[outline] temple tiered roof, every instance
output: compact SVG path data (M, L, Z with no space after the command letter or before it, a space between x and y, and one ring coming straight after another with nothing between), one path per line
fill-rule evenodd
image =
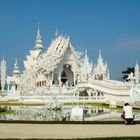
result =
M47 74L52 71L54 70L64 57L67 49L68 49L72 52L71 53L75 58L75 60L79 60L80 59L80 55L76 52L71 43L69 37L64 36L60 35L56 37L51 43L46 53L43 54L42 57L39 58L39 61L36 66L38 71L44 71L45 74Z

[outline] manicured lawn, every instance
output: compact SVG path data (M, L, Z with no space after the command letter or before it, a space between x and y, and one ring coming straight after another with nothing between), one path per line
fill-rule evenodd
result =
M0 107L0 113L7 111L5 109Z
M15 113L15 110L7 110L1 107L0 108L0 115L6 114Z
M121 111L122 109L122 107L110 108L109 105L100 103L78 103L80 104L75 103L71 104L73 103L66 103L64 104L65 106L72 105L79 105L84 106L85 105L98 106L108 109L112 110L116 110ZM8 106L45 106L48 104L29 104L25 103L27 104L22 103L18 103L12 102L14 103L10 102L3 102L5 103L1 103L1 105ZM13 113L16 111L14 110L6 110L2 108L0 108L0 116L2 114L6 114ZM136 112L140 112L140 109L133 109L135 113Z
M17 103L5 102L6 103L1 103L1 105L10 106L44 106L48 104L31 104Z
M98 103L78 103L80 104L75 103L71 104L73 103L64 103L65 106L71 105L75 106L73 105L82 105L80 106L84 105L83 106L85 105L98 106L109 109L114 110L122 110L122 107L118 106L115 108L110 108L108 104ZM1 103L1 105L10 106L45 106L48 104L33 104L35 103L31 104L24 103L26 104L22 103L17 103L7 102L3 102L5 103ZM134 109L136 108L132 109L136 112L140 112L140 109Z
M17 111L13 110L7 110L4 112L0 112L0 115L3 115L6 114L4 115L14 113Z

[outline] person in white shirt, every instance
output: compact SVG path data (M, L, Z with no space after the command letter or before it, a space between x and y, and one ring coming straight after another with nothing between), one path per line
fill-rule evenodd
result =
M123 112L121 116L121 117L125 123L126 124L133 124L134 117L133 112L133 108L127 103L125 103L123 108Z

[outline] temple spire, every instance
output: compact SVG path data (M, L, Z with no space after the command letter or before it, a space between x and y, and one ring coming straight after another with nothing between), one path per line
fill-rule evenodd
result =
M140 81L140 71L139 66L137 60L136 62L135 69L134 73L135 71L135 81L137 85Z
M137 60L136 59L136 63L135 67L139 67Z
M90 75L92 71L92 66L90 62L89 63L89 59L87 55L87 50L85 50L85 54L81 68L81 81L85 81L89 80Z
M38 26L37 34L36 38L35 45L34 49L43 49L43 47L40 33L40 27Z
M99 58L101 59L102 58L101 51L100 49L99 51Z
M59 35L58 29L56 29L55 33L55 37L58 37Z
M99 55L98 60L98 64L102 65L103 63L103 59L101 54L101 50L99 50Z
M6 68L7 70L6 64L6 60L5 62L4 57L3 55L3 60L2 60L0 65L1 65L0 69L1 73L1 77L0 78L1 82L1 86L2 90L1 88L2 92L4 92L6 81Z
M16 58L15 61L15 62L13 70L13 76L18 76L22 73L20 73L18 63Z
M87 57L87 50L85 48L85 57Z
M3 57L2 61L5 61L5 58L3 53Z

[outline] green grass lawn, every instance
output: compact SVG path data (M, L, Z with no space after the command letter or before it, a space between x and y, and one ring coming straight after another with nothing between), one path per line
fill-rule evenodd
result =
M84 106L85 105L98 106L113 110L122 110L122 107L118 106L115 108L110 108L108 104L98 103L82 103L82 102L78 104L76 103L64 103L65 106L74 105L72 106L76 105L79 105ZM47 106L47 104L36 104L32 103L34 104L20 103L16 103L8 102L5 102L1 103L1 105L10 106ZM134 111L136 112L140 112L140 109L135 109L134 107Z
M0 107L0 113L1 113L6 111L4 108Z
M15 110L7 110L1 107L0 108L0 115L6 114L15 113Z
M108 104L96 103L78 103L80 104L75 103L71 104L73 103L66 103L63 105L67 106L71 105L75 106L73 105L79 105L83 106L86 105L97 106L112 110L116 110L121 111L122 109L122 107L118 106L115 108L110 108ZM27 104L22 103L18 103L12 102L14 103L10 102L5 102L1 103L1 105L6 106L47 106L47 104L29 104L25 103ZM1 108L0 109L0 115L3 114L7 114L16 112L13 110L5 110ZM140 112L140 109L133 109L135 113L136 112Z
M21 103L16 102L18 103L14 102L2 102L1 105L10 106L44 106L48 104L38 104L32 103L33 104Z

